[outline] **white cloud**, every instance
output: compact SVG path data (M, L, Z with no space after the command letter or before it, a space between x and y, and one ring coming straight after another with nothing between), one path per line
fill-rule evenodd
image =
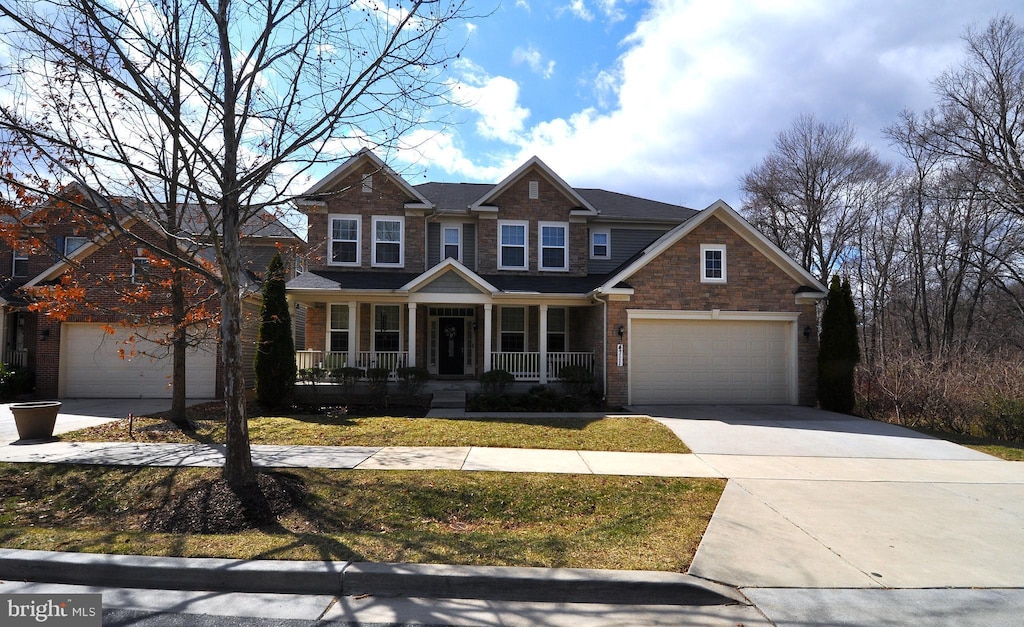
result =
M506 77L492 77L478 74L477 68L470 67L464 74L461 81L452 84L452 95L461 105L479 116L475 126L477 134L485 139L516 143L520 141L520 134L524 128L524 123L530 114L529 110L519 105L519 85L514 81Z
M517 65L525 63L532 71L545 79L549 79L553 76L555 67L555 61L551 60L545 61L542 54L535 48L531 46L527 48L518 47L513 50L513 62Z
M590 22L594 19L593 13L588 9L584 0L571 0L570 4L560 9L559 12L568 12L580 19Z

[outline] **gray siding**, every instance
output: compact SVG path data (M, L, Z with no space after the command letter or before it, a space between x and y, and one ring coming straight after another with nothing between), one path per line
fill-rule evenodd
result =
M435 222L427 223L427 267L430 268L438 264L440 260L440 224Z
M614 270L631 257L645 248L665 233L668 229L631 229L611 228L610 233L611 259L606 260L598 259L589 259L588 274L604 274ZM590 242L588 236L588 258Z
M428 284L418 291L428 293L446 293L469 294L478 294L480 291L470 284L458 275L449 270L444 274Z
M475 224L467 223L462 225L462 263L469 268L475 270L476 260L476 233ZM441 261L441 223L427 223L427 264L428 268L435 266Z

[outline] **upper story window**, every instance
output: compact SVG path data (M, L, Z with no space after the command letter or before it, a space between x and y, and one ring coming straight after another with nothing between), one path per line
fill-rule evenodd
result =
M725 283L727 278L726 253L726 245L720 245L702 244L700 248L701 252L701 282L706 283Z
M338 265L358 265L360 261L359 257L360 251L359 239L360 227L360 217L351 215L330 215L329 220L329 233L328 248L329 264Z
M26 249L20 249L16 248L13 252L13 259L12 276L18 278L28 277L29 268L28 267L28 253Z
M452 258L461 261L461 229L457 226L442 226L442 259Z
M404 217L373 217L373 228L374 236L372 265L377 266L402 266L404 261L403 254L403 235Z
M150 260L145 257L135 257L133 260L131 280L131 283L136 284L145 283L148 279L150 272Z
M593 259L610 259L611 255L610 250L610 233L608 229L595 229L591 231L591 242L590 257Z
M540 222L539 227L539 270L557 270L561 271L568 270L568 223Z
M499 240L498 263L498 269L507 269L522 270L527 269L527 252L528 240L527 233L528 223L524 221L498 221Z
M64 250L63 252L64 256L68 256L83 246L90 240L85 237L70 236L65 238L64 243Z

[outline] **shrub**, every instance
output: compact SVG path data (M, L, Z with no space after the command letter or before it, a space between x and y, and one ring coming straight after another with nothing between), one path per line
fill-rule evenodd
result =
M367 368L367 376L369 383L370 393L375 396L384 396L387 392L387 386L391 371L389 368Z
M331 369L329 374L331 379L342 386L343 392L347 399L353 392L356 383L365 376L364 369L353 367L341 367Z
M1024 398L1013 398L995 393L988 396L983 404L980 419L980 429L983 435L997 439L1011 441L1024 442Z
M0 364L0 400L6 401L14 399L21 395L30 393L34 387L31 374L28 369L24 367L5 364Z
M278 252L268 266L262 294L261 317L254 363L256 396L259 403L265 407L277 407L286 403L291 396L296 376L295 354L290 313L285 294L285 276L283 263Z
M426 368L420 367L402 367L397 369L396 373L403 391L409 394L414 395L418 394L427 380L429 380L429 372Z
M559 373L559 378L562 380L568 395L580 397L588 395L592 390L594 381L594 377L588 368L580 366L564 366Z
M827 410L846 413L852 410L855 405L854 382L854 372L860 357L857 329L856 312L848 279L840 284L839 276L834 276L831 282L825 309L822 315L818 363L818 396L821 407Z
M500 369L495 369L482 374L480 378L481 387L483 394L491 396L501 395L506 393L515 380L513 375L508 371Z

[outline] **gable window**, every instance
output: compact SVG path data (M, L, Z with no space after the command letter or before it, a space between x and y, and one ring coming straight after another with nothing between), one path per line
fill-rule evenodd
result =
M373 175L368 173L362 180L362 193L371 193L373 190Z
M359 216L333 215L329 217L329 263L336 265L359 265L359 243L360 221Z
M567 270L568 247L567 240L568 223L550 223L540 222L539 227L539 269L544 270Z
M529 182L528 189L529 199L534 200L539 199L539 181L534 180Z
M399 305L379 305L374 307L374 350L378 352L396 352L401 350L400 343L400 334L401 314Z
M349 307L345 304L330 304L329 352L347 352L349 348Z
M566 309L562 308L549 308L547 311L547 349L551 352L564 352L566 349Z
M726 249L725 245L717 245L703 244L701 247L701 282L706 283L725 283L727 275L726 258Z
M528 223L524 221L498 221L499 238L498 269L527 269L527 231Z
M596 229L591 231L591 250L590 257L593 259L610 259L610 232L606 229Z
M13 252L13 258L12 277L27 277L29 269L28 264L29 257L26 249L15 249Z
M500 312L500 352L526 352L526 311L524 307L501 307Z
M83 246L90 240L85 237L76 237L70 236L65 238L64 243L64 255L68 256Z
M145 257L134 257L132 267L131 283L136 284L140 284L146 282L149 276L150 270L150 260Z
M376 266L403 266L403 250L402 252L404 218L396 217L373 217L374 236L373 257L372 263Z
M443 247L442 254L442 259L452 258L461 261L461 230L459 227L445 226L442 229L442 243Z

